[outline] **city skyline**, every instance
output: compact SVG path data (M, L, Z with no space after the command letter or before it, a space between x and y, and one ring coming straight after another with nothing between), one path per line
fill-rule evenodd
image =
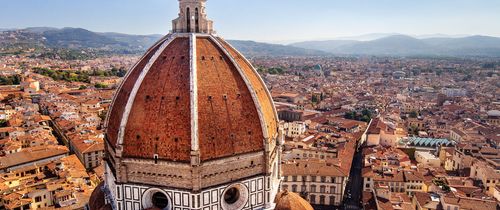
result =
M215 29L219 34L229 39L239 39L274 42L329 39L375 33L398 33L410 35L427 35L431 34L500 36L500 29L493 24L500 21L500 2L483 0L473 2L464 0L454 1L449 0L435 1L404 2L393 0L369 2L359 0L346 2L342 1L320 0L313 2L315 3L293 0L287 2L256 0L246 4L242 1L209 0L207 5L209 11L208 16L216 22ZM6 2L0 11L0 28L53 27L77 27L99 32L114 32L130 34L167 34L171 27L171 20L177 16L177 1L155 0L142 1L124 0L99 1L95 0L75 1L70 6L61 0L47 1L22 0Z
M0 156L0 210L84 209L89 210L326 210L483 210L500 209L500 28L495 25L500 19L500 2L483 0L423 0L419 1L375 0L252 0L5 0L0 9Z

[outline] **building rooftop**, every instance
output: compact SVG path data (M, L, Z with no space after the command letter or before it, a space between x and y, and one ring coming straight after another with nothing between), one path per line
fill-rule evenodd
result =
M63 146L41 146L37 147L25 149L20 152L6 155L6 156L0 158L0 170L28 163L35 161L53 157L66 154L69 152L69 149Z
M454 144L454 142L447 139L431 138L411 137L405 137L407 138L402 138L399 143L401 145L411 146L420 147L431 147L433 148L437 146L443 146L447 147L455 145Z

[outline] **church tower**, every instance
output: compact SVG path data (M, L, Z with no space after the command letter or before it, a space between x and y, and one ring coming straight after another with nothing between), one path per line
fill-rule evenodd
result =
M180 6L179 17L173 21L173 30L151 47L134 67L127 74L115 95L106 120L106 141L105 181L95 194L104 194L108 208L120 210L155 209L175 210L196 209L210 210L271 209L275 207L274 200L280 186L280 155L283 142L282 132L279 128L277 114L270 94L263 81L248 60L227 42L214 34L211 21L207 19L205 8L206 0L179 0Z

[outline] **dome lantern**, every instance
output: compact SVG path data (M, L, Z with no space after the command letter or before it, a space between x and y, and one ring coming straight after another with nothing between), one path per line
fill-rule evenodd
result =
M214 33L213 28L213 22L207 18L206 9L206 0L179 0L179 17L172 21L172 33L199 33L210 34Z

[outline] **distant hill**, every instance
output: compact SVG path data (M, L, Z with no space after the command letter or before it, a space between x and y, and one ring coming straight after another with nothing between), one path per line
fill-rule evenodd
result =
M320 41L314 41L295 43L288 45L292 46L315 50L322 50L333 54L350 55L375 55L398 56L481 56L500 57L500 38L484 36L472 36L460 38L432 38L418 39L410 36L402 35L395 35L369 41L340 40Z
M42 35L46 38L46 42L48 46L60 48L77 48L75 49L84 48L97 48L126 47L130 45L125 42L121 42L103 35L92 32L84 29L74 28L65 28L58 30L51 30L43 32Z
M320 50L326 52L335 52L339 47L356 43L360 42L361 41L349 40L331 40L327 41L310 41L294 43L289 45L290 46L306 49Z
M48 27L28 27L30 28L23 29L21 30L35 33L42 33L48 31L58 30L58 28Z
M481 36L468 36L470 37L458 38L435 38L423 39L423 41L429 45L440 54L459 55L467 55L490 56L500 56L500 38L495 37Z
M323 56L329 54L319 50L315 50L307 49L291 46L264 43L251 41L229 40L227 41L246 56Z
M386 38L377 39L372 41L358 42L338 47L336 53L343 54L360 54L383 55L417 55L426 54L426 50L428 47L426 43L418 39L409 36L401 35L393 35L395 36L384 37Z
M163 35L132 35L116 33L103 33L101 34L116 41L126 43L131 46L137 47L145 50L152 46L152 45L163 37Z
M159 35L131 35L115 33L98 33L79 28L64 28L60 29L47 27L36 27L32 28L11 30L5 30L0 33L0 47L17 47L40 48L69 49L73 50L84 49L113 53L142 53L162 37Z
M306 41L287 45L272 44L250 41L233 40L228 41L246 56L306 56L355 55L404 56L475 56L500 57L500 38L484 36L471 36L459 38L448 37L441 35L430 38L417 38L398 34L394 35L388 34L372 34L359 37L355 40ZM116 33L99 33L79 28L67 28L35 27L23 29L8 29L0 30L0 54L16 53L23 49L35 49L42 55L47 51L71 51L71 54L81 52L81 56L87 57L88 52L94 56L105 54L141 54L163 36L161 35L132 35ZM382 37L374 40L364 41L356 41L362 38L375 38Z
M116 53L120 54L125 53L141 53L145 51L163 36L161 35L132 35L116 33L98 33L79 28L64 28L60 29L47 27L36 27L32 28L8 30L0 32L0 47L4 47L17 49L20 47L24 48L61 49L77 50L82 49L86 50L97 51L95 54L109 53ZM305 49L297 47L275 44L271 44L249 41L232 40L231 43L240 51L247 56L320 56L329 54L318 50Z

